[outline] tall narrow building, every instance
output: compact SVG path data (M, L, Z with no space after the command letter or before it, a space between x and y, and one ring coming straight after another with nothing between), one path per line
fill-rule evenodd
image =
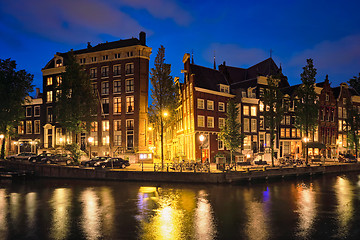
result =
M142 31L139 35L139 39L135 38L103 43L93 46L89 42L87 48L73 51L78 62L89 73L92 88L99 101L97 118L92 124L91 133L82 133L80 138L81 148L85 149L91 144L91 155L118 155L127 156L132 160L151 158L151 154L146 154L147 148L146 136L147 122L149 75L149 61L152 49L146 45L146 34ZM43 76L43 100L44 104L43 113L46 117L42 125L44 129L43 142L45 148L56 148L72 141L70 134L66 133L56 121L56 116L54 110L56 103L56 86L61 83L61 75L65 70L67 64L66 59L68 53L56 53L42 70ZM89 136L92 141L88 142Z

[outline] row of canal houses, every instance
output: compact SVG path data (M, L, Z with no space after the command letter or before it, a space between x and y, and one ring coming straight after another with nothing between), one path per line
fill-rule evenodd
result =
M227 66L225 62L217 67L210 68L194 64L189 53L183 56L184 69L182 82L175 76L175 81L180 87L180 105L175 116L169 116L176 119L174 127L166 129L164 146L165 158L171 160L176 159L193 160L200 159L214 161L216 155L228 153L223 143L218 137L221 126L225 124L228 99L236 99L240 112L238 119L241 124L241 131L245 136L242 155L247 157L264 156L269 152L270 138L269 130L264 121L264 106L259 97L267 86L267 76L275 74L283 74L271 57L247 69ZM132 162L143 161L152 162L155 156L160 156L161 145L147 118L149 83L149 61L152 49L146 45L146 34L141 32L138 39L133 38L111 42L101 43L95 46L88 43L87 48L71 51L90 76L91 86L99 102L97 115L90 132L81 134L79 139L82 150L91 150L92 155L128 156ZM18 136L10 141L9 149L13 152L24 152L53 151L72 141L71 136L58 124L55 110L58 88L62 81L61 74L65 71L68 53L57 52L42 69L43 77L43 94L37 89L35 97L28 97L24 107L25 117L18 127ZM321 152L329 158L336 157L339 152L345 152L347 147L345 126L346 112L345 103L348 98L360 109L360 96L344 82L338 87L332 88L327 77L324 82L317 83L315 88L320 106L318 130L312 134L310 142L323 144L327 147ZM284 75L278 83L285 96L292 103L277 132L276 141L276 157L294 156L299 158L303 148L302 135L294 125L294 106L295 90L300 85L290 86ZM309 143L310 154L320 154L319 148ZM205 136L205 140L200 141L199 135Z

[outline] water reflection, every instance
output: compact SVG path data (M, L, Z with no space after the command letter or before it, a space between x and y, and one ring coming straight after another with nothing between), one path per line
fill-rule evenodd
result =
M114 215L115 203L111 189L107 187L103 187L100 189L101 205L101 211L103 219L103 225L104 233L111 236L113 234L114 226L113 226L115 219Z
M7 200L6 202L7 197L6 190L4 189L0 189L0 239L7 239L8 227L7 223L6 218L8 211L7 212L8 207Z
M27 193L25 197L25 208L27 220L27 231L29 235L34 235L34 231L36 228L37 223L36 219L37 203L37 194L34 192L29 192L31 193Z
M51 234L52 238L57 239L67 239L70 227L70 221L71 193L71 189L65 188L59 188L54 190L50 203L52 211L52 219Z
M317 212L317 207L315 199L315 194L314 189L312 184L308 185L304 184L300 184L296 186L297 194L297 211L296 211L299 215L298 234L296 234L302 238L305 238L309 236L313 227L315 218L316 218Z
M335 186L335 190L338 202L337 207L338 222L339 224L338 229L338 233L339 237L344 238L348 236L348 232L350 227L350 221L351 221L354 214L353 199L353 187L349 181L349 180L345 179L341 177L338 177Z
M137 218L140 223L141 229L140 239L213 239L215 235L216 229L214 222L213 212L205 191L200 191L197 198L194 191L184 190L166 189L147 187L143 187L139 189L138 198L138 214Z
M21 198L19 193L10 193L10 213L11 223L13 227L18 228L20 227L20 216L19 218L21 204L20 203Z
M99 201L98 195L97 197L96 192L93 188L87 188L81 193L80 197L80 201L82 205L83 214L81 219L81 223L82 229L85 235L86 239L97 239L101 237L100 226L101 228Z

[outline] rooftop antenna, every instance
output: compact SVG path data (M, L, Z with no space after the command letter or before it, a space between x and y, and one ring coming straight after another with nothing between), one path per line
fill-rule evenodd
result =
M215 53L215 49L214 51L214 70L216 70L216 66Z
M193 51L192 49L191 63L192 64L194 64Z

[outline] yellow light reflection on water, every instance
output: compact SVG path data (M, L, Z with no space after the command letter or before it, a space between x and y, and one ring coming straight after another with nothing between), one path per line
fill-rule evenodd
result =
M338 177L335 186L335 191L337 198L338 202L337 207L337 211L339 226L338 233L339 237L344 238L348 235L349 228L350 228L349 224L351 220L354 213L353 200L353 188L352 186L348 180L341 177Z
M104 234L109 235L111 236L114 229L113 225L115 220L114 219L115 203L111 189L107 187L103 187L100 191L101 207L101 211L103 214L103 224Z
M71 198L72 192L71 194L71 189L65 188L59 188L54 190L53 194L50 201L50 205L52 210L52 220L51 235L53 239L67 239L69 233L70 223L70 216Z
M27 193L25 199L25 203L26 207L25 208L27 219L27 226L29 230L33 230L36 226L36 217L37 203L36 205L37 199L37 194L34 192L29 192L31 193Z
M205 239L203 240L213 239L215 236L216 231L214 221L213 213L212 208L209 202L206 198L207 196L206 192L202 190L199 194L197 201L197 206L195 210L195 238L198 239Z
M87 188L82 192L80 196L80 200L82 204L83 214L81 219L82 219L81 223L83 231L86 237L86 239L99 239L101 236L100 228L101 226L100 210L99 203L99 199L94 189L90 188Z
M300 237L304 238L309 235L314 223L317 213L317 207L315 199L315 193L313 187L313 185L308 186L304 184L300 184L296 187L297 193L297 211L299 215L298 234Z
M15 227L21 227L17 225L19 225L20 203L20 194L16 193L10 193L10 214L12 223L14 226Z
M0 239L7 239L8 225L6 220L8 205L6 198L6 190L4 189L0 189Z

